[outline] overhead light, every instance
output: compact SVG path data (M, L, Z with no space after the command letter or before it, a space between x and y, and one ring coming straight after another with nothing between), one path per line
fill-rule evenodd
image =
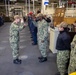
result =
M49 0L44 0L44 5L48 5L49 4Z

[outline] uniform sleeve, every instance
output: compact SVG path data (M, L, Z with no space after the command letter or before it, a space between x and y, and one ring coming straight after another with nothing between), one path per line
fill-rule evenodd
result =
M24 27L24 25L23 27L24 23L21 23L19 27L19 31L21 31Z
M75 35L72 42L71 43L71 48L74 48L76 44L76 35Z
M37 26L37 22L35 21L33 21L34 26L38 27Z
M45 23L44 27L43 31L44 29L44 39L45 41L48 37L48 23Z

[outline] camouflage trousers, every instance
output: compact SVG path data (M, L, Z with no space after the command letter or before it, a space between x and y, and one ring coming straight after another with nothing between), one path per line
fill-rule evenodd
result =
M69 60L69 56L70 52L67 50L65 51L58 51L57 56L57 66L60 73L60 75L65 75L65 73L66 73L68 69L68 66L69 62L68 64Z
M39 49L41 54L43 57L47 57L47 49L48 41L44 41L43 44L41 39L39 39L38 42Z
M73 73L71 72L76 72L76 46L73 48L71 48L70 61L69 67L68 70L68 74Z
M13 59L17 59L19 56L19 44L17 43L10 43L11 45L12 51Z

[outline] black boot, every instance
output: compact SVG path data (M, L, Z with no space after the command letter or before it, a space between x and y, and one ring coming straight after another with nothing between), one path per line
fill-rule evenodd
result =
M47 57L43 57L43 58L39 60L40 63L45 62L47 61Z
M17 61L22 62L22 60L18 59L17 60Z
M29 38L34 38L32 36Z
M68 73L65 73L65 75L68 75Z
M20 59L16 59L12 61L14 62L12 63L17 64L21 64L22 61Z

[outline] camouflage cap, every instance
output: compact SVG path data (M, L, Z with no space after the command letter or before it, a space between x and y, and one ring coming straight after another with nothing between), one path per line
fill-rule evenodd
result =
M67 28L68 24L66 22L62 22L58 25L56 26L59 27Z
M20 19L20 16L19 15L15 15L14 18L15 19Z
M41 13L37 14L36 18L37 17L43 17L43 15L44 14Z

